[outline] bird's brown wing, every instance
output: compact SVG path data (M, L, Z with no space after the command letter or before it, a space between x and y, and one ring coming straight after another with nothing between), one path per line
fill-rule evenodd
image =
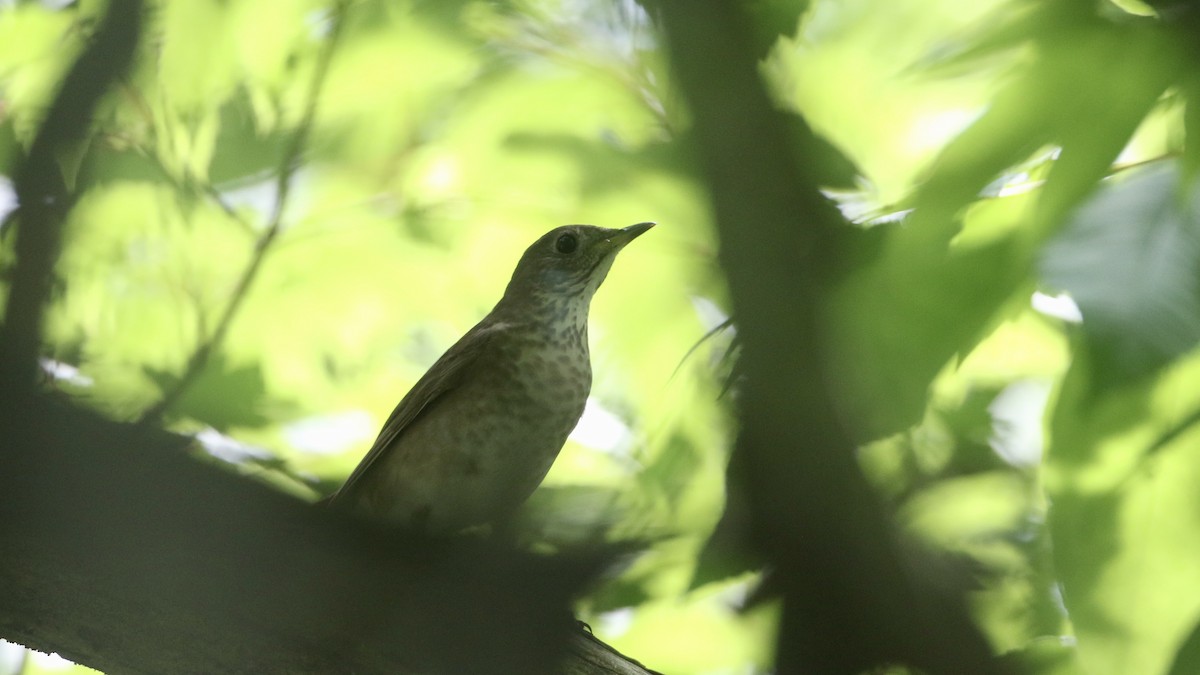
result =
M494 324L485 327L483 322L472 329L442 355L403 398L391 413L371 448L338 491L328 499L335 504L341 496L348 494L379 458L386 453L415 421L435 408L439 400L462 383L472 364L487 352L487 345L497 333L508 328L505 324Z

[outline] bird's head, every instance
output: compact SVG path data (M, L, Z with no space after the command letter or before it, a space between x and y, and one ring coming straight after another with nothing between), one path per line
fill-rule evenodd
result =
M505 294L505 299L527 298L535 302L556 302L566 299L589 300L604 280L618 252L631 241L654 226L650 221L619 229L610 229L587 225L569 225L556 228L543 235L525 251L514 272Z

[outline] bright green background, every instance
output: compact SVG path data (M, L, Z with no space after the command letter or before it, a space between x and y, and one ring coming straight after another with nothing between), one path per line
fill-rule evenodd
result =
M531 537L547 548L593 538L653 537L651 550L579 603L580 614L611 644L666 673L757 673L769 667L775 606L736 611L754 578L736 550L701 551L721 512L737 376L731 330L700 340L732 313L725 296L705 187L693 160L688 118L652 20L633 2L352 2L344 13L310 0L178 1L155 3L136 69L110 97L86 147L60 160L78 190L47 330L47 356L79 370L46 383L119 419L135 419L177 381L195 348L212 335L271 218L281 160L309 103L310 83L334 20L344 21L281 223L217 353L165 419L236 468L308 499L330 489L353 468L392 406L439 354L492 306L525 245L556 224L586 222L615 227L652 219L661 225L624 252L592 307L593 407L532 503ZM827 316L833 393L860 440L863 467L905 529L971 565L978 586L969 598L996 651L1036 673L1200 673L1200 631L1182 652L1200 617L1200 246L1193 175L1200 153L1183 141L1199 128L1197 58L1180 28L1140 3L1062 1L826 0L813 3L761 63L780 105L799 112L863 173L851 186L819 155L807 155L874 242L831 299ZM58 11L30 3L0 4L0 174L10 176L100 6L86 1ZM1034 310L1032 293L1068 293L1083 311L1083 324Z

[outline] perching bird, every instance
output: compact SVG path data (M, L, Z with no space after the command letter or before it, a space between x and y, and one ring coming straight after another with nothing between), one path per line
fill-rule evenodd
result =
M394 409L366 456L330 500L332 504L372 519L435 533L451 533L481 523L504 523L540 484L582 413L592 384L587 327L590 302L622 247L655 225L647 222L616 230L580 224L559 227L542 236L523 254L502 297L493 310L438 359Z

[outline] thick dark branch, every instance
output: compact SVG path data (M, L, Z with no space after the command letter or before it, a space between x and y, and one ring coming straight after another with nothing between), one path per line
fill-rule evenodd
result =
M673 66L692 108L699 151L710 182L722 246L721 259L727 273L743 346L741 365L746 377L740 403L743 424L734 459L742 465L755 525L755 540L772 562L785 600L785 616L779 639L778 673L854 673L883 663L899 661L921 666L934 673L996 673L987 645L966 615L962 598L929 594L905 572L884 512L856 466L854 445L830 399L827 384L832 377L823 360L822 304L834 285L848 230L790 148L812 146L790 136L783 115L773 107L758 72L752 31L741 3L724 0L660 0Z
M270 216L262 233L256 242L250 261L236 283L228 303L222 312L210 334L204 338L191 355L179 380L160 400L142 413L139 422L157 422L195 382L207 365L212 355L220 346L281 230L295 172L299 165L299 159L309 139L328 70L339 41L349 4L348 0L340 0L332 11L329 32L310 81L304 113L284 153L276 178L276 196Z
M0 636L110 673L446 673L539 674L559 673L646 675L644 671L579 631L567 610L571 597L603 565L604 555L580 554L569 559L534 556L477 539L431 540L369 526L275 492L178 452L188 440L146 427L114 423L61 403L0 393L0 434L8 450L0 459Z
M16 257L0 342L0 386L30 388L34 383L41 343L42 320L52 287L53 270L61 245L63 222L72 202L58 160L61 152L82 143L86 137L97 105L110 86L129 66L139 36L141 20L141 3L136 0L113 0L93 39L69 71L34 140L27 159L17 171L14 183L19 210L15 249Z
M560 675L663 675L656 671L650 670L637 661L621 654L595 637L588 629L580 628L571 638Z

